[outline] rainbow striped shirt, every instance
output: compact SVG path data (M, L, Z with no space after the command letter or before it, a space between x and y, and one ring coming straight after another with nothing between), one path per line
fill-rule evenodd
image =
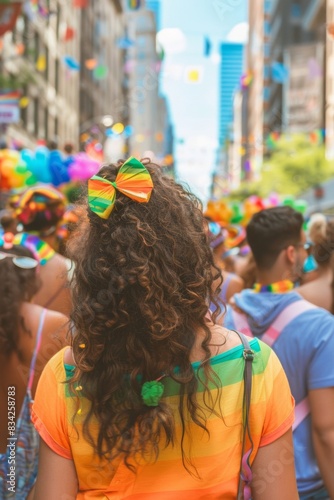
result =
M199 475L191 474L183 467L180 446L181 427L178 413L179 385L167 377L162 381L165 387L163 401L175 408L176 444L161 450L157 462L140 464L136 475L128 470L120 458L112 462L100 461L82 434L82 423L90 404L84 397L80 398L81 413L75 416L75 429L72 423L73 416L77 411L77 401L69 393L64 381L71 377L73 367L64 364L64 348L52 358L46 366L40 379L32 411L32 418L35 426L43 439L55 453L74 461L79 483L78 499L105 498L115 500L175 500L220 499L236 499L241 453L243 381L244 364L243 349L240 345L211 358L211 366L219 377L222 388L220 400L215 403L221 407L222 418L204 408L210 437L191 420L183 444L186 455L190 455ZM292 425L294 417L294 403L285 374L276 355L268 346L257 339L251 339L250 344L255 353L253 364L253 380L250 415L251 436L254 443L251 463L259 447L267 445L282 436ZM200 404L203 399L203 387L199 386L197 397ZM93 437L97 432L97 422L92 421L91 430ZM217 389L209 386L214 402ZM200 363L193 363L194 370L201 372Z

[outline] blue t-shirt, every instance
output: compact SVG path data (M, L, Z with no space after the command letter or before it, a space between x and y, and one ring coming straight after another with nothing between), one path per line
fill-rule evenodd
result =
M310 390L334 387L334 316L319 307L304 312L289 323L283 330L281 334L272 347L282 364L290 384L291 391L297 404L305 398ZM293 291L285 294L278 294L267 292L258 294L251 290L245 290L235 296L235 303L247 316L250 328L254 336L261 338L262 334L266 331L283 309L295 301L303 300L299 294ZM312 440L311 419L309 414L293 433L294 441L297 482L299 493L305 494L321 488L324 484L318 467ZM225 318L224 326L230 329L235 329L231 308L228 306Z

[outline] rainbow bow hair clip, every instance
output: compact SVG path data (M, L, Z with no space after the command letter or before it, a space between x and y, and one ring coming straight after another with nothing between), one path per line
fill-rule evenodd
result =
M140 203L146 203L149 201L153 187L153 182L150 174L143 164L133 157L130 157L120 168L116 177L115 181L110 181L95 174L88 182L88 201L90 209L100 217L104 219L108 219L114 207L116 198L116 190L130 198Z

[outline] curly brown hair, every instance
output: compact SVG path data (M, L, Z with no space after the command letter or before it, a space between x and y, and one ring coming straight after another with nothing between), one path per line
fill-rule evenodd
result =
M213 302L216 307L213 322L221 311L216 300L221 288L213 292L213 282L222 276L214 263L204 229L204 223L201 204L197 198L174 180L163 175L159 166L145 162L146 168L151 174L154 186L150 200L147 204L135 202L117 191L114 209L106 221L88 209L69 246L68 253L75 263L73 283L73 312L71 316L74 329L72 347L77 369L69 385L73 391L76 383L83 387L84 394L92 403L84 422L84 434L100 457L111 459L121 455L130 469L129 458L159 457L159 446L173 444L175 439L173 408L162 402L156 407L146 407L141 398L141 387L144 382L155 380L163 374L177 381L180 385L179 411L184 436L186 429L186 411L190 414L191 420L205 430L205 419L196 400L196 392L199 383L203 384L207 393L209 380L220 386L209 363L211 334L206 318L209 303ZM189 357L199 331L203 332L202 350L205 379L199 382ZM115 180L121 162L101 167L98 175L111 181ZM99 426L98 438L94 441L88 427L93 416L97 419ZM183 464L190 463L183 450L181 441ZM208 406L213 410L214 404L208 393Z
M24 320L20 313L21 304L25 301L30 301L32 297L36 294L40 286L40 281L37 276L36 269L23 269L16 266L11 258L5 258L0 260L0 342L1 350L5 355L9 355L14 351L21 355L18 348L19 334L19 328L20 326L29 333L24 324ZM16 245L9 249L0 248L1 253L6 253L13 254L18 256L34 258L33 254L26 248L22 246Z

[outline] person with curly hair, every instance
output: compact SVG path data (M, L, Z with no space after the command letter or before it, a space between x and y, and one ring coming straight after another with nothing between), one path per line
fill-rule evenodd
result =
M41 436L40 463L34 499L45 500L102 498L136 500L162 499L239 498L252 496L253 500L297 500L291 430L294 414L290 390L281 365L271 349L256 339L248 343L245 337L215 324L219 311L211 316L208 312L210 302L218 304L213 285L220 273L214 262L205 232L204 218L199 200L148 160L129 160L105 166L88 182L88 200L86 214L69 246L75 264L73 284L72 346L59 352L47 365L40 380L32 412L33 421Z
M303 280L302 284L297 290L300 295L305 299L314 304L325 309L334 314L334 220L327 220L323 214L315 214L310 218L308 230L309 238L312 243L311 252L309 256L310 261L316 263L312 267L313 271L303 275Z
M65 338L67 318L59 313L47 310L31 302L41 283L37 273L38 263L27 248L13 245L13 235L7 232L0 240L0 413L2 417L0 421L0 499L25 499L32 488L37 476L39 437L31 421L30 408L39 377L47 361L60 349L65 345Z
M19 196L15 196L11 203L11 207L15 210L17 221L23 225L23 232L15 235L15 243L31 250L40 264L40 277L42 285L34 298L35 303L47 308L69 315L72 306L69 288L69 282L72 271L72 262L58 252L57 227L65 212L65 198L61 192L49 185L36 185L26 190Z

